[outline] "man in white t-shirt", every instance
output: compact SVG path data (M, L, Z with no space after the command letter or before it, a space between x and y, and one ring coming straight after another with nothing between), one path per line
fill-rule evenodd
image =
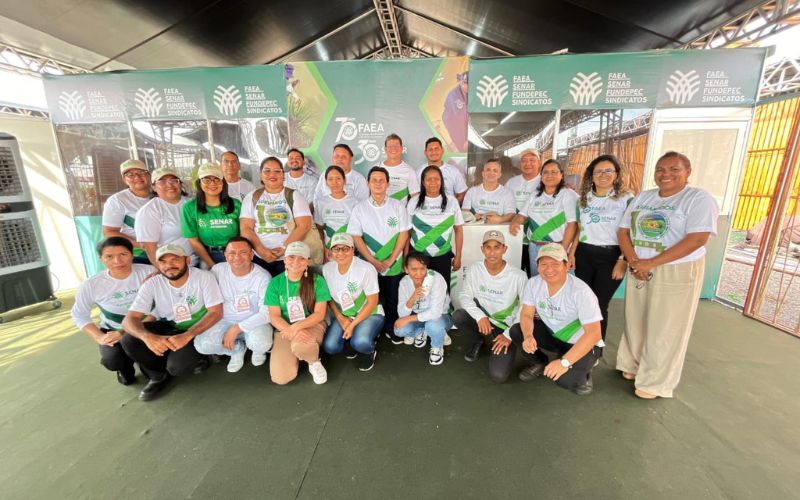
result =
M380 164L389 172L390 180L389 188L387 193L389 197L400 201L406 203L409 198L419 193L420 189L420 181L416 171L412 167L402 160L403 152L403 145L402 140L398 134L390 134L385 138L384 150L387 158Z
M145 164L139 160L131 159L120 164L120 172L128 189L115 193L108 198L103 207L102 219L103 233L104 238L115 237L122 237L129 240L134 247L134 263L143 264L150 264L149 259L137 239L134 228L137 212L153 197L150 182L150 175Z
M240 177L240 163L238 155L232 151L227 151L222 154L220 161L224 177L228 187L228 195L233 198L243 201L247 194L255 190L255 185L246 179Z
M526 149L521 152L519 165L521 174L513 177L507 181L505 187L509 189L514 194L516 209L517 213L521 212L541 182L539 172L541 162L539 152L533 149ZM529 242L527 233L523 233L523 247L521 267L530 277L530 260L528 257L528 248Z
M466 181L463 175L459 169L453 165L444 163L442 159L444 151L441 140L436 137L432 137L426 140L424 153L428 162L421 165L417 171L417 177L421 179L421 174L427 166L435 166L440 168L444 182L445 194L455 197L461 206L467 189Z
M285 186L294 190L302 194L310 206L312 206L316 187L320 179L318 175L305 168L305 156L299 149L295 148L288 149L287 158L288 175L285 178Z
M344 191L350 196L354 197L359 202L365 200L369 197L369 190L366 179L363 175L352 168L353 156L352 150L347 144L341 143L334 146L332 154L332 164L341 167L345 174L345 182ZM324 173L328 169L323 169L314 194L314 200L330 194L330 190L327 186Z
M568 256L562 245L553 242L540 247L537 259L538 275L528 281L522 294L520 318L520 323L511 328L510 334L514 348L521 348L528 364L519 374L519 380L530 381L543 375L553 380L559 386L580 395L589 395L593 392L592 369L603 345L600 323L603 318L596 297L587 284L569 273ZM555 357L551 362L548 354Z
M267 286L271 278L268 272L252 263L254 254L252 246L246 238L237 236L230 239L225 246L224 254L226 262L214 266L211 271L217 280L224 300L222 320L194 339L195 348L202 354L230 355L230 361L227 367L228 372L237 372L242 368L247 348L252 351L251 361L254 366L262 366L266 360L266 354L272 346L273 330L269 322L268 308L263 304Z
M131 359L137 362L149 381L138 396L141 401L153 400L163 390L171 376L179 376L204 370L208 367L208 360L197 352L192 340L222 319L223 298L216 281L210 272L190 267L190 259L181 245L169 244L159 248L155 254L160 275L151 278L143 283L122 323L125 334L121 340L122 347ZM149 313L156 317L155 322L142 322Z

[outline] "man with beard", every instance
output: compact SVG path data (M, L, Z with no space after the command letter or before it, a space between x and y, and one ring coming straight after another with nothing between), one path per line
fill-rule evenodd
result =
M131 359L137 362L149 381L139 395L140 400L149 401L162 391L171 376L179 376L204 370L208 365L208 360L196 351L192 340L222 319L223 298L216 280L210 272L189 267L190 259L180 245L168 244L159 248L156 253L157 264L160 274L144 282L122 323L125 334L121 340L122 347ZM142 322L146 314L152 314L158 319L153 322Z
M284 185L301 193L311 206L314 199L314 192L321 177L311 172L305 170L305 156L298 148L290 148L287 157L288 176L285 177Z
M416 174L420 175L426 166L435 166L440 169L444 182L445 193L449 196L454 196L460 205L462 203L467 190L466 180L460 170L455 166L443 161L444 150L441 140L436 137L432 137L426 140L424 153L428 163L421 165Z

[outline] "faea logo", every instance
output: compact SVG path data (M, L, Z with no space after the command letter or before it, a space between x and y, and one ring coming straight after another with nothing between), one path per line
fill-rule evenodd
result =
M82 119L86 108L86 103L83 96L77 91L69 93L65 91L60 94L58 101L58 106L70 120L77 120Z
M482 285L479 286L479 291L486 294L487 290L486 286Z
M381 122L357 122L354 117L337 117L333 120L340 123L335 142L349 141L358 140L357 148L361 151L361 156L354 159L354 164L359 164L365 161L369 163L377 161L381 155L381 148L379 144L382 140L386 130Z
M587 75L579 71L572 79L569 88L569 92L575 104L584 106L593 104L602 91L603 85L602 77L596 72Z
M640 232L649 238L657 239L664 235L669 230L669 220L667 216L659 212L654 212L640 217L637 224Z
M242 96L238 88L234 84L227 87L220 85L214 90L213 97L213 101L218 110L223 114L229 116L235 115L241 106L242 102Z
M347 283L347 287L348 291L352 294L355 294L358 290L358 284L354 282L349 282Z
M666 84L666 91L671 102L677 105L682 105L688 103L698 91L700 86L700 77L694 69L685 73L677 69L669 78Z
M197 297L193 295L189 295L188 297L187 295L186 301L189 306L194 306L198 301Z
M387 220L387 224L390 228L394 228L398 226L399 224L399 220L395 217L389 217Z
M136 91L134 99L136 107L139 111L141 113L148 118L157 117L159 114L163 105L162 99L159 93L153 87L147 90L140 88Z
M501 105L508 94L508 82L501 74L493 77L486 75L478 81L476 94L482 105L488 108L494 108Z

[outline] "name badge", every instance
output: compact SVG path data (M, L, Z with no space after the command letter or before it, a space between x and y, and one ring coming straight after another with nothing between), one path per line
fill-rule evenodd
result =
M354 301L353 297L349 291L345 290L339 294L339 302L343 310L349 309L355 305L355 301Z
M249 312L251 308L250 299L250 295L247 293L243 293L235 295L234 300L234 307L236 312Z
M179 323L184 322L190 320L192 316L191 310L187 304L174 304L173 307L173 313L175 318L174 322Z
M295 323L305 319L306 317L302 302L299 297L289 297L287 301L287 309L289 317L289 323Z

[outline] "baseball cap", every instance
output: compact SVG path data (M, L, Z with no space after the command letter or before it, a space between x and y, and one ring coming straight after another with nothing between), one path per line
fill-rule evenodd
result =
M493 240L498 242L504 245L505 243L505 239L503 233L497 230L487 230L483 236L482 243Z
M175 176L176 178L181 179L177 172L173 169L169 167L162 167L164 168L159 168L155 170L152 174L152 182L154 183L166 176L169 175Z
M523 150L520 154L520 159L526 155L528 154L532 154L536 156L537 158L541 159L541 155L540 154L537 150L530 148Z
M568 260L567 252L560 243L549 243L540 247L537 257L537 263L543 257L549 257L555 260L560 261L567 262Z
M285 256L300 256L306 258L311 258L311 251L308 245L301 241L295 241L286 246Z
M149 172L146 166L141 160L130 159L123 162L120 166L120 172L123 176L127 171L135 169L144 170L142 171Z
M219 179L223 179L224 178L222 170L220 166L214 163L203 163L198 170L198 179L200 179L211 176L216 177Z
M162 256L169 254L175 255L179 257L186 257L187 255L186 251L182 246L175 244L167 244L162 246L157 249L156 256L157 260L160 260Z
M347 233L336 233L331 237L330 244L331 248L337 245L344 245L349 247L354 248L354 243L353 239L351 235Z

